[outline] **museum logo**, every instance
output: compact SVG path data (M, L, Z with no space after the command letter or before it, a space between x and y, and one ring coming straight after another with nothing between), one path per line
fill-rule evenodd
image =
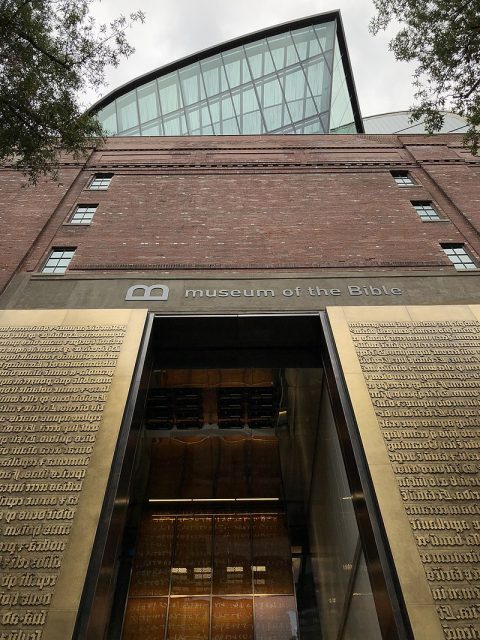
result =
M169 294L169 288L167 285L159 284L150 285L138 284L130 287L127 291L125 299L127 301L164 301L168 300Z

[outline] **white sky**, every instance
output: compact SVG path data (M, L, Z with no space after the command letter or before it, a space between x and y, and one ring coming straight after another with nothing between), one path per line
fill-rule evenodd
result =
M93 13L99 22L108 22L112 17L139 9L146 13L145 24L135 24L128 32L128 38L137 51L129 58L122 61L117 69L107 71L107 85L99 95L89 94L84 99L85 106L91 105L108 92L140 75L190 54L231 39L257 30L302 17L337 9L341 10L348 48L361 109L363 116L410 108L414 102L411 81L413 65L397 62L388 49L389 33L373 37L368 31L368 23L374 12L372 0L235 0L135 0L96 0L92 6Z

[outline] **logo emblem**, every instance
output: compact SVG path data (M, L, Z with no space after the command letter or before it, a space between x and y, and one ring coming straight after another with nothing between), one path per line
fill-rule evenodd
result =
M169 292L169 286L159 284L149 286L140 284L131 286L127 291L125 299L127 301L164 301L168 300ZM158 291L158 295L154 293Z

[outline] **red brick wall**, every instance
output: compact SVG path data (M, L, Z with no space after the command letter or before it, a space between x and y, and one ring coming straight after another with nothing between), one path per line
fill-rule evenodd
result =
M480 251L479 235L480 164L462 150L460 136L265 136L225 138L112 138L103 149L93 154L88 167L74 183L55 213L53 203L41 202L47 218L54 215L25 265L30 270L38 270L51 246L74 246L78 249L71 267L72 272L161 269L310 268L389 269L424 269L453 268L439 247L441 242L466 242L477 258ZM98 203L98 211L90 227L64 224L76 203ZM410 200L433 200L444 220L432 223L420 222ZM114 178L107 192L83 190L94 171L114 171ZM420 186L402 189L395 184L389 170L407 168Z
M46 181L41 181L37 187L29 186L27 181L21 173L5 168L0 169L0 293L37 239L42 230L68 191L79 172L79 167L62 168L58 182ZM51 229L49 233L51 238Z

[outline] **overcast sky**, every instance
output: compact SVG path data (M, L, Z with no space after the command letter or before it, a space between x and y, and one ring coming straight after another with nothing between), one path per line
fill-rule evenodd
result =
M103 95L136 77L187 55L236 37L287 21L340 8L362 113L365 116L408 108L413 104L413 92L411 82L413 66L396 61L388 49L389 33L373 37L368 31L368 23L374 12L372 0L146 0L98 0L91 6L98 21L105 22L121 13L126 14L138 8L146 13L145 24L135 24L128 32L129 41L135 46L136 52L128 59L122 61L117 69L110 70L107 75L108 83L99 95L89 94L84 100L86 106L91 105Z

